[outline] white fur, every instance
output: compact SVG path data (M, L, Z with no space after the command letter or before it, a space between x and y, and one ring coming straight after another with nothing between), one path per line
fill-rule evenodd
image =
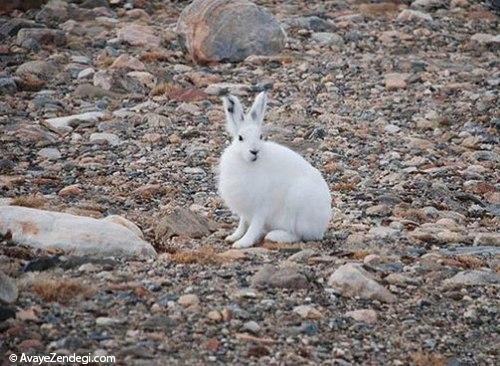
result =
M233 248L243 248L253 246L265 236L269 240L281 242L321 240L327 228L331 213L331 196L327 185L320 172L309 164L303 157L288 148L273 142L268 142L261 139L261 130L267 99L266 93L262 92L257 97L248 115L243 115L243 108L237 97L231 96L223 98L228 130L233 139L231 145L226 148L221 158L219 168L219 193L231 211L241 218L238 227L234 233L225 239L234 243Z

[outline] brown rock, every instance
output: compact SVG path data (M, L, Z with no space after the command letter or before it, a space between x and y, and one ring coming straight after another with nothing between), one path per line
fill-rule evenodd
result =
M83 192L83 191L78 184L73 185L67 186L61 189L58 193L59 196L64 197L73 197L81 195Z
M209 220L195 213L188 209L180 207L176 207L170 214L161 219L156 229L156 239L160 241L169 239L175 236L184 236L192 238L201 238L209 235L212 224Z

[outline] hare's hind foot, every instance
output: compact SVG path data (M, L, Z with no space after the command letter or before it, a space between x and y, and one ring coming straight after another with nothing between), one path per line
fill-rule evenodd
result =
M274 230L270 232L265 236L265 240L267 240L280 243L287 243L298 242L302 240L296 235L292 233L282 230Z

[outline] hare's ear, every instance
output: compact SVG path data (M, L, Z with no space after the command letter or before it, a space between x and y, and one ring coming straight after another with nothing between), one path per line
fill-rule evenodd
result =
M263 90L256 98L248 114L252 121L257 122L255 123L261 124L263 121L267 103L267 92Z
M243 108L238 98L231 95L229 95L222 98L226 117L226 127L228 132L233 136L235 136L239 130L240 126L244 119L244 115Z

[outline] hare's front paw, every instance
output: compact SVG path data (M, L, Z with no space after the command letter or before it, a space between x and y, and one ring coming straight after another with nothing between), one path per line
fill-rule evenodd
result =
M254 243L253 242L242 239L240 239L234 243L232 247L238 249L247 248L253 246Z

